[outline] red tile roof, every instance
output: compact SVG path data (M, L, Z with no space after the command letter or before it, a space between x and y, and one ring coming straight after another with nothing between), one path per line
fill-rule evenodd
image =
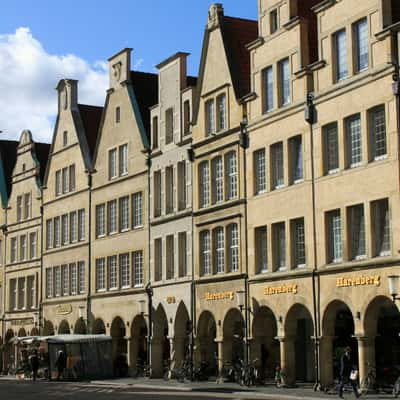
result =
M246 49L246 45L258 38L258 23L257 21L225 16L221 17L221 29L229 65L231 75L237 99L240 98L249 93L251 88L250 81L250 52Z
M88 105L78 104L78 106L83 125L90 153L90 156L92 159L94 152L98 135L101 118L102 117L103 107L94 106Z

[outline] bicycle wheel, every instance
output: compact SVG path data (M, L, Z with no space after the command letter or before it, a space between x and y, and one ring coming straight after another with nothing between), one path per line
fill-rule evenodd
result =
M372 380L370 376L368 374L362 381L360 387L360 391L362 395L364 395L368 393L371 388L372 384Z
M394 384L392 394L394 398L397 398L399 396L400 392L400 379L397 379L395 383Z

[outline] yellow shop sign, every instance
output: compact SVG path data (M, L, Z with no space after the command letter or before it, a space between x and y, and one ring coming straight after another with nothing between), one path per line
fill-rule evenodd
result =
M72 305L70 304L61 304L57 306L56 314L57 313L59 315L67 315L71 313L72 313Z
M224 291L226 292L221 292L213 293L207 292L205 295L205 300L207 301L226 300L233 300L234 298L234 292L232 291Z
M290 293L297 294L298 290L298 285L296 284L288 284L286 285L282 285L274 287L268 287L264 288L264 295L270 296L268 295L285 294Z
M380 286L381 281L380 283L381 277L378 275L375 275L371 276L359 276L351 278L347 278L343 277L337 278L336 282L336 286L339 287L363 286Z

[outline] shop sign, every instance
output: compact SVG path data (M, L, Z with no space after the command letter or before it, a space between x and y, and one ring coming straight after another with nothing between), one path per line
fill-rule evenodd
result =
M381 281L380 283L381 277L378 275L375 275L371 276L359 276L351 278L345 278L343 277L337 278L336 282L336 286L339 287L363 286L376 286L376 287L380 286Z
M11 322L11 326L17 326L30 325L34 324L34 319L32 318L28 318L24 319L20 319L12 320Z
M72 305L70 304L61 304L57 306L56 313L59 315L67 315L71 313L72 313Z
M264 295L268 296L270 295L285 294L290 293L297 294L298 290L298 285L296 284L286 284L288 285L283 285L272 287L268 287L264 288Z
M176 300L175 296L168 296L166 299L167 304L172 304L176 303Z
M208 301L228 300L233 300L234 298L234 291L226 291L224 292L219 292L213 293L207 292L205 295L205 300Z

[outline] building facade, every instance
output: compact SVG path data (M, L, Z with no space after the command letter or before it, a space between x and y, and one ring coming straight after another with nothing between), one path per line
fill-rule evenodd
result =
M193 276L192 265L192 203L192 165L190 157L191 135L191 122L196 91L196 79L186 75L187 53L177 53L158 65L158 104L151 108L151 127L150 202L150 279L153 290L152 305L154 312L153 318L152 353L152 368L154 376L162 376L164 363L171 359L171 370L179 369L189 352L190 330L189 323L192 319L193 310L192 297L192 280Z

